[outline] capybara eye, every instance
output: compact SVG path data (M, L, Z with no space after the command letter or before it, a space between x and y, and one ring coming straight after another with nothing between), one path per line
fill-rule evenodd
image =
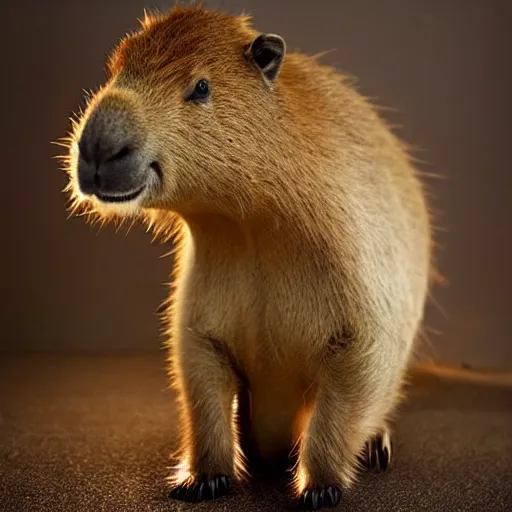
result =
M210 92L209 82L205 79L200 79L197 83L192 93L188 96L187 101L205 101L209 98Z

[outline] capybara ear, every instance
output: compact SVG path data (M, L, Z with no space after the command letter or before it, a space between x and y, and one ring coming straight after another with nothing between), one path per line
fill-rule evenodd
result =
M284 40L281 36L273 34L259 34L250 45L248 50L248 54L267 80L271 82L275 82L281 69L284 59L286 51L286 44Z

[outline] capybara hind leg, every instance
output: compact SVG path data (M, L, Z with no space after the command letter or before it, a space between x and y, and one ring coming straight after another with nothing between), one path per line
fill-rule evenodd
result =
M330 357L324 364L308 427L304 433L299 451L299 461L295 478L297 490L299 494L301 507L312 510L337 506L341 499L343 489L348 489L355 481L358 468L358 458L368 440L377 435L387 416L393 410L397 397L397 384L400 380L402 369L399 364L390 365L375 351L368 350L366 359L361 360L359 351L347 351L338 357Z

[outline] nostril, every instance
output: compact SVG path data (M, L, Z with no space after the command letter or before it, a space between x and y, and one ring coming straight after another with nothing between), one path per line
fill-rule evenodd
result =
M128 146L124 146L116 153L107 159L108 162L112 161L119 160L125 157L129 154L131 153L132 149Z

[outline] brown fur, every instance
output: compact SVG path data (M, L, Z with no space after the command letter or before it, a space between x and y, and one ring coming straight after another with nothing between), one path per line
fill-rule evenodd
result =
M431 230L423 186L405 148L390 131L373 106L355 90L341 74L306 55L288 52L275 85L268 83L243 55L258 33L245 18L179 6L166 15L145 19L142 30L124 39L110 59L110 79L92 98L72 136L69 166L70 191L76 202L105 218L126 215L144 216L156 232L175 239L177 245L173 295L168 318L171 375L181 403L183 441L179 452L188 476L241 473L243 466L233 421L233 404L241 379L248 383L252 397L252 436L260 453L268 458L297 446L296 489L334 484L347 488L355 481L357 456L371 436L384 432L399 398L402 381L422 319L431 265ZM76 183L76 142L90 113L109 102L117 102L134 116L134 132L141 146L161 164L164 180L134 205L110 207L78 193ZM184 103L183 92L202 76L212 81L212 103L193 107Z

